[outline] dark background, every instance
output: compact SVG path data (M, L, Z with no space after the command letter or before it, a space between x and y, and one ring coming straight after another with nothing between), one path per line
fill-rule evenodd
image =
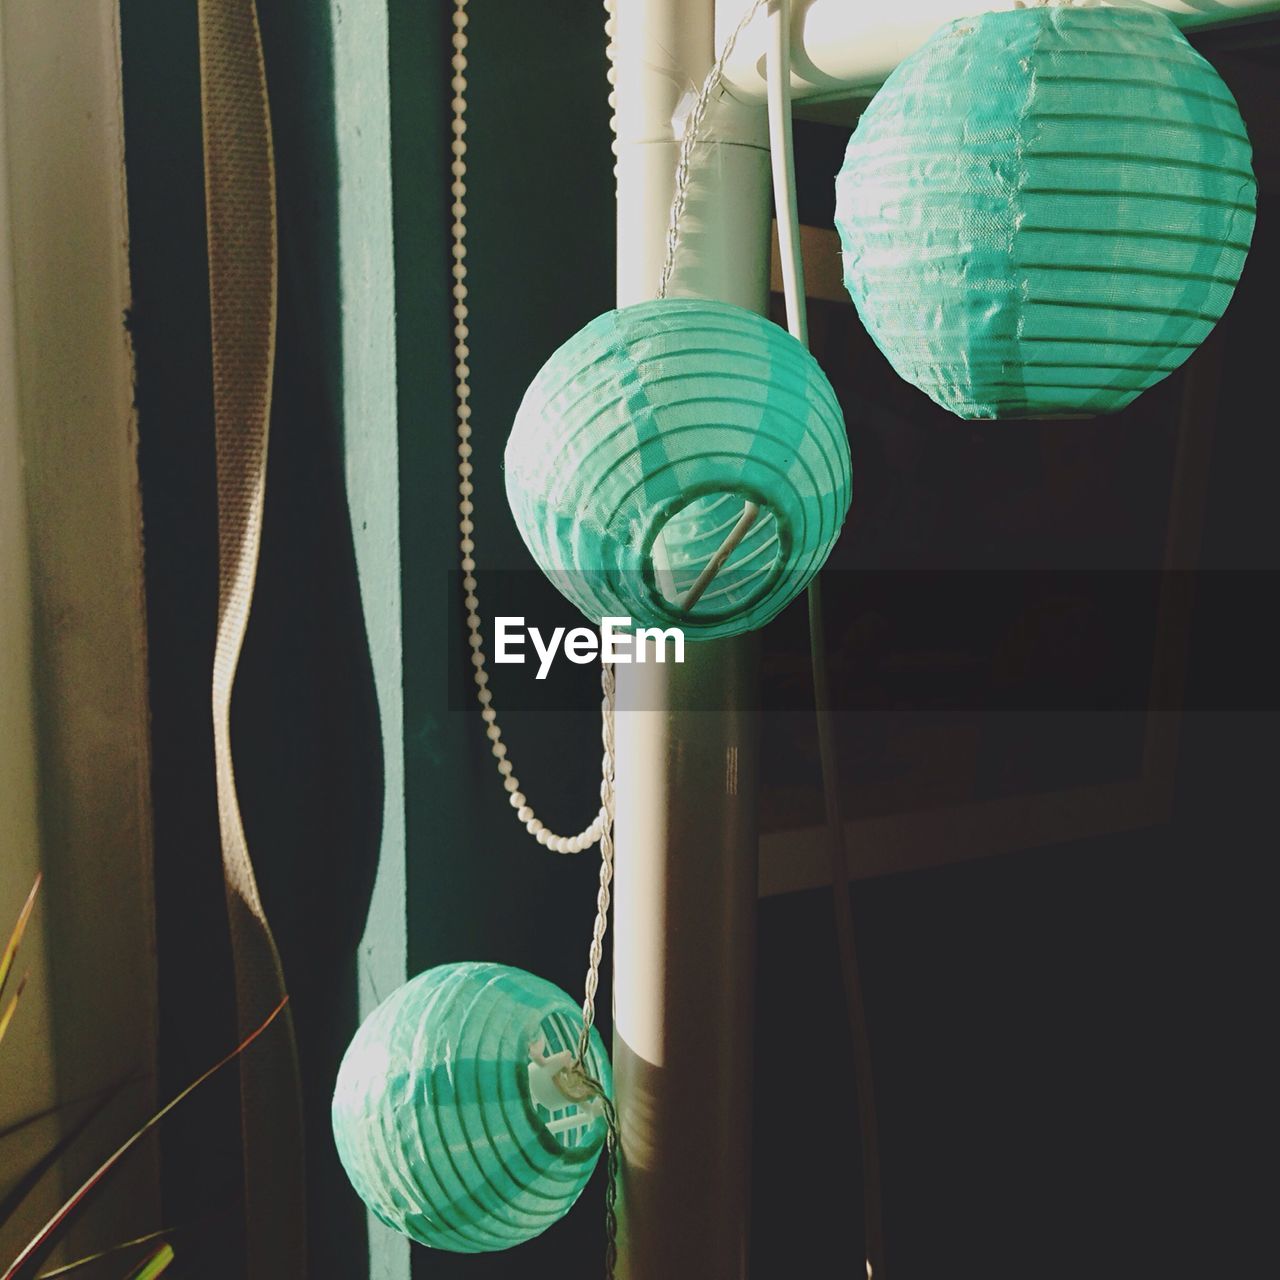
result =
M1223 372L1213 444L1175 812L1166 826L853 886L878 1091L891 1276L1254 1275L1263 1269L1272 1114L1265 1029L1274 1016L1269 865L1275 856L1274 631L1268 604L1275 569L1277 436L1272 379L1277 284L1275 50L1267 27L1203 41L1238 94L1258 155L1260 218L1244 280L1222 327ZM377 843L383 772L344 496L329 6L261 0L281 189L281 321L264 561L236 707L236 750L248 831L293 990L307 1088L313 1275L365 1274L364 1214L335 1163L326 1115L334 1071L354 1025L354 961ZM163 1095L221 1055L234 1035L207 715L216 579L208 333L194 6L127 0L122 15L154 740ZM462 622L449 578L455 512L448 258L448 5L391 0L391 56L411 972L448 959L487 958L523 966L577 992L594 897L595 859L560 860L536 848L510 818L467 691L468 672L440 638ZM471 7L469 213L478 539L481 569L526 563L501 495L500 452L520 394L551 348L612 302L613 216L602 36L595 4L488 0ZM848 1038L839 991L827 890L761 901L759 920L753 1275L861 1276L861 1198ZM858 443L872 421L911 423L914 473L944 544L990 500L1006 500L1036 424L970 428L948 420L846 332L866 414L849 414L858 499L842 555L858 555L859 512L875 512L896 467ZM234 1224L239 1172L235 1080L229 1078L165 1122L164 1207L170 1224L195 1223L177 1275L240 1275ZM594 682L583 672L581 704L553 693L502 716L521 781L550 826L566 830L591 812L597 754ZM601 1175L560 1225L514 1254L459 1258L415 1249L415 1274L434 1278L595 1275L602 1246ZM1125 466L1156 495L1174 423L1171 392L1155 392L1150 404L1096 424L1055 424ZM1089 567L1100 543L1091 511L1116 488L1116 467L1085 467L1055 532L1067 568ZM820 224L843 140L828 126L799 126L802 217ZM990 492L956 485L954 456L981 449ZM553 589L524 573L527 616L557 607ZM970 568L989 568L1022 534L972 545ZM802 632L790 613L777 624L774 673ZM1134 536L1162 540L1155 496ZM840 377L839 334L823 357ZM875 553L894 555L891 526Z

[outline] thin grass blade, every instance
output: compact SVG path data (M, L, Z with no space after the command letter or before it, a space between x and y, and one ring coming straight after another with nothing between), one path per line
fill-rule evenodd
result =
M171 1233L169 1229L165 1228L119 1243L48 1270L42 1271L37 1275L37 1280L55 1280L82 1268L94 1264L114 1255L160 1240Z
M145 1078L144 1073L139 1072L123 1078L104 1088L54 1105L30 1114L0 1130L0 1144L13 1135L49 1118L88 1104L94 1103L128 1085L139 1082Z
M0 1015L0 1042L3 1042L6 1033L16 1011L19 1000L27 984L29 974L24 974L7 1006Z
M0 1227L8 1221L39 1182L80 1138L97 1117L103 1112L131 1080L127 1077L96 1097L91 1105L51 1146L46 1152L0 1199Z
M24 1280L35 1275L38 1264L53 1246L60 1232L96 1189L135 1145L170 1112L209 1079L242 1054L273 1024L288 1003L287 995L272 1011L260 1026L223 1058L182 1090L123 1143L92 1173L30 1241L4 1272L0 1280Z
M139 1267L130 1272L126 1280L153 1280L164 1272L173 1261L175 1256L174 1251L170 1244L163 1243L147 1257Z
M219 1229L240 1207L240 1200L228 1202L216 1211L185 1223L158 1229L128 1240L120 1242L39 1273L36 1280L56 1280L113 1256L163 1241L175 1246L181 1240L187 1240L192 1248L197 1248L196 1241Z
M0 955L0 997L3 997L6 984L21 941L31 917L43 876L40 872L36 878L20 913L16 924L4 950Z

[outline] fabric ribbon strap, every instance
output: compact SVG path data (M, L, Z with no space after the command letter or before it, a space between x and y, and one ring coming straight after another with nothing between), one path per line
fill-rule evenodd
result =
M277 259L274 159L263 51L254 0L199 0L198 9L215 421L219 554L218 626L212 678L212 706L219 825L235 976L238 1024L242 1039L258 1028L286 994L279 953L261 903L238 804L231 751L230 710L235 675L249 617L261 541L276 325ZM240 1058L248 1271L252 1280L291 1280L305 1275L303 1130L299 1070L292 1022L287 1009L269 1039Z

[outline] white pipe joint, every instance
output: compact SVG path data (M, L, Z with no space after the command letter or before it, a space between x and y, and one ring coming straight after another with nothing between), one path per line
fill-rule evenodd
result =
M898 63L914 51L945 23L981 10L1015 6L1011 3L985 4L978 0L901 0L889 6L840 0L810 0L792 7L792 97L812 101L864 96L874 92ZM741 102L764 102L767 90L768 6L764 7L742 34L726 69L726 82ZM1163 9L1183 29L1236 22L1280 11L1280 0L1217 0L1208 8L1199 0L1145 0L1141 7ZM716 6L717 48L741 19L749 0L719 0Z

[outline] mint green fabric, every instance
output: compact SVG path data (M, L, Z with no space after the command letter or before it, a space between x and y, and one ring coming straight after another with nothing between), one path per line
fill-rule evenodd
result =
M597 317L553 354L531 384L520 407L505 451L506 487L510 506L525 543L542 570L588 618L631 617L638 626L682 626L690 640L739 634L762 626L800 592L825 561L840 531L852 497L848 437L833 389L811 354L784 330L753 312L724 303L695 299L664 299L632 306ZM679 602L737 522L747 499L761 504L761 515L697 604L686 613Z
M504 1249L536 1236L567 1213L588 1181L606 1139L603 1115L583 1113L584 1125L554 1133L547 1124L578 1113L573 1105L551 1113L535 1101L528 1080L532 1053L547 1056L575 1051L581 1022L579 1005L553 984L520 970L488 963L459 963L432 968L397 989L362 1024L343 1059L334 1092L332 1118L338 1153L356 1191L379 1219L421 1243L465 1254ZM598 1034L593 1030L586 1065L588 1073L612 1093L610 1064Z
M1136 9L1045 7L983 14L949 23L893 72L861 118L837 180L837 224L844 250L845 282L868 331L899 375L963 418L1093 415L1119 410L1182 363L1203 341L1228 304L1244 264L1254 225L1256 190L1247 133L1229 89L1163 13Z

